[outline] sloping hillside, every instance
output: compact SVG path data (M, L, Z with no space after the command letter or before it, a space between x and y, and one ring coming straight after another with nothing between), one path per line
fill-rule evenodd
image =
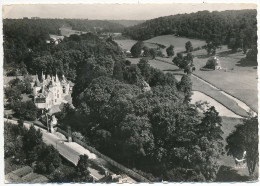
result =
M257 37L256 30L257 32L257 23L256 19L257 11L255 10L231 10L219 12L215 11L211 13L212 12L206 11L201 11L196 13L186 14L170 15L172 16L161 17L147 21L141 24L131 27L125 29L123 34L129 36L135 40L146 40L157 36L170 34L174 34L177 36L200 39L205 40L215 40L223 44L227 44L231 42L235 42L239 43L243 42L244 47L251 48L252 45L256 45Z

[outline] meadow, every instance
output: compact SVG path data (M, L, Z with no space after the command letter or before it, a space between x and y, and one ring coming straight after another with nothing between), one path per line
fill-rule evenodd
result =
M206 43L205 41L195 39L191 39L182 37L178 37L173 35L161 35L163 36L158 36L145 41L143 42L148 43L155 43L160 44L166 46L166 48L171 45L174 45L175 48L174 49L175 53L180 52L182 52L186 50L185 47L185 43L189 41L191 41L193 48L200 47L204 46ZM166 49L163 49L163 53L166 54Z
M161 35L163 36L158 36L145 41L144 42L145 46L149 47L150 48L157 48L159 43L159 45L162 45L166 47L166 48L162 49L162 51L166 56L166 49L168 46L173 45L174 45L175 48L174 49L175 53L185 51L185 44L187 41L191 41L193 46L193 48L200 47L204 46L206 44L205 41L195 39L191 39L182 37L178 37L173 35ZM137 41L129 39L126 39L122 40L115 40L122 49L126 50L130 50L131 48Z
M213 88L207 84L203 82L197 78L193 76L191 76L192 84L193 82L192 89L194 91L199 91L203 93L212 98L238 115L244 117L248 116L247 112L243 109L233 100L224 95L219 91ZM149 64L153 67L161 70L167 73L167 72L172 73L176 75L176 79L179 81L184 73L183 74L183 70L178 70L180 69L176 66L167 62L160 61L156 59L152 59L154 60L149 60ZM132 64L136 64L139 62L140 58L127 58Z
M209 57L205 49L199 50L192 53L194 57L194 63L196 70L192 73L223 91L231 95L240 100L250 107L254 111L258 112L258 95L257 84L258 80L257 75L257 69L253 66L251 62L245 59L246 55L241 52L231 53L227 46L222 46L221 49L217 49L216 55L219 59L223 69L212 71L202 71L199 69L205 65ZM208 85L193 77L192 76L193 90L198 90L213 98L237 114L243 116L247 116L247 113L233 100L222 94L217 90L215 90ZM180 51L185 51L185 42L191 41L194 48L203 46L205 43L204 41L185 38L178 37L171 35L163 35L145 41L145 43L156 43L168 46L172 43L175 47L175 54ZM177 67L172 64L172 58L162 57L155 57L157 58L149 61L150 65L161 70L170 72L176 74L183 74L183 70L179 71ZM116 41L122 48L130 50L131 46L137 41L129 40L119 40L121 41ZM128 58L132 63L136 64L139 62L140 58Z
M231 53L224 45L221 50L219 48L216 55L219 59L221 65L223 69L219 70L211 71L204 71L198 70L206 64L208 57L206 54L206 50L200 50L193 53L194 57L194 64L197 70L193 73L208 82L231 95L242 101L248 105L252 109L257 112L258 110L258 95L257 82L258 84L257 69L250 62L245 59L246 55L241 52L235 53Z
M232 156L228 156L225 152L225 154L221 155L220 162L219 161L220 165L221 165L217 174L217 177L215 181L220 182L232 182L245 181L249 181L250 179L247 167L243 168L235 168L235 162L233 157ZM226 117L222 117L222 126L223 136L222 134L223 142L224 147L227 144L226 139L227 136L234 131L236 125L241 124L243 123L242 119ZM258 175L258 168L256 168L256 173L254 174Z

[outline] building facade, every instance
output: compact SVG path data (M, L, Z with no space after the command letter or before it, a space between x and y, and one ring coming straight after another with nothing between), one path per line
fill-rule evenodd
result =
M50 109L54 106L56 105L60 105L62 103L67 101L64 100L65 96L66 96L70 94L70 86L68 81L63 74L61 81L58 77L56 73L56 75L57 76L53 77L49 75L46 77L42 72L42 76L40 80L39 81L38 75L33 85L33 89L34 101L36 106L41 109Z

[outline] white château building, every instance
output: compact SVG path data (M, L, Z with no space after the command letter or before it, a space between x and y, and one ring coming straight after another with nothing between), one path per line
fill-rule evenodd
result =
M65 101L64 100L65 96L69 95L70 93L70 86L68 81L63 75L61 80L59 80L58 76L53 77L49 75L46 77L42 72L42 76L40 80L39 79L37 75L35 82L33 82L33 87L34 101L36 106L41 109L45 108L46 109L51 109L54 105L59 105L63 102L67 102Z

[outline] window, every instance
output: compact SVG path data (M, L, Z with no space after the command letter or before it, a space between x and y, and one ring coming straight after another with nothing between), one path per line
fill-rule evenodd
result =
M59 94L57 94L57 98L59 98Z
M55 102L57 102L57 99L55 99Z

